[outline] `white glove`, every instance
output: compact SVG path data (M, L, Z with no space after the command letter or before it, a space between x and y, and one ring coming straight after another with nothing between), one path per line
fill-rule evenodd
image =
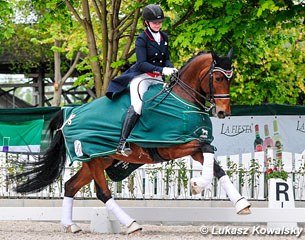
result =
M162 74L166 76L172 75L174 73L179 71L175 68L164 67L162 71Z

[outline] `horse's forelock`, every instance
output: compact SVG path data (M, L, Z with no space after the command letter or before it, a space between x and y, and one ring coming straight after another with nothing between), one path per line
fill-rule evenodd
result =
M221 56L218 55L217 59L213 59L215 60L215 67L219 67L225 70L231 70L232 68L232 64L231 60L227 57Z

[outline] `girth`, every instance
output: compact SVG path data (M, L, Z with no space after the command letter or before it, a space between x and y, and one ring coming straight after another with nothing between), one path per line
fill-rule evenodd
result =
M153 160L156 163L160 163L165 162L170 160L166 159L165 159L161 157L157 151L157 149L155 148L146 148L146 149L150 156Z

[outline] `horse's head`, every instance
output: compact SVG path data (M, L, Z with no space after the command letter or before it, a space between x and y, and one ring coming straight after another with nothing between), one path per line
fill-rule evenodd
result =
M187 100L199 105L206 110L212 109L212 113L215 117L224 118L231 114L230 105L230 87L233 76L232 62L233 50L231 49L226 57L218 55L212 51L211 53L203 52L190 59L179 72L180 79L176 80L178 86L174 89L176 93L180 92L180 96ZM206 101L210 102L210 106L205 106Z
M232 63L233 49L232 47L227 56L220 56L212 51L211 53L213 60L210 71L212 72L212 78L210 75L209 84L209 98L211 103L215 103L215 108L211 109L214 116L220 118L224 118L231 114L230 105L230 86L233 79L233 72ZM206 89L203 85L202 87ZM207 84L202 84L205 85Z

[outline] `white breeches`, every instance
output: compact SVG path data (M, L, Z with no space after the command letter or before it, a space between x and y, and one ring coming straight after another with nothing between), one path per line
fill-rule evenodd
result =
M130 83L130 88L131 104L137 114L141 115L142 111L142 106L143 104L141 99L142 99L144 94L151 85L158 84L162 81L162 76L157 76L159 77L154 78L149 75L145 73L144 73L132 79Z

